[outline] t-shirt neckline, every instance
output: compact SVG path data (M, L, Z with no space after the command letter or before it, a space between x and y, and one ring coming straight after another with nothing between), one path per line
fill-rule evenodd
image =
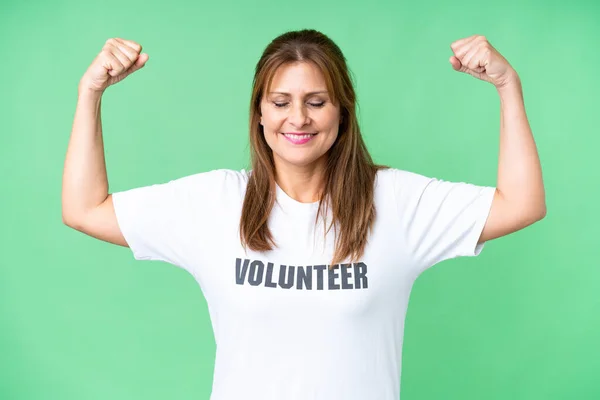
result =
M276 182L276 196L277 200L282 207L286 210L297 212L306 213L313 213L317 211L319 203L319 201L308 203L304 203L296 200L289 196Z

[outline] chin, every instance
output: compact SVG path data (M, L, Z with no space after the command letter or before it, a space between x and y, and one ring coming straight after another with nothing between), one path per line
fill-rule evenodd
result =
M322 159L322 156L318 156L310 155L310 156L298 154L294 158L294 155L288 153L284 157L280 154L276 154L275 159L276 157L276 162L280 163L284 163L288 165L292 165L298 167L305 167L315 163L321 159Z
M299 167L304 167L310 165L316 160L312 158L309 159L305 158L283 158L279 157L280 161L289 165L293 165Z

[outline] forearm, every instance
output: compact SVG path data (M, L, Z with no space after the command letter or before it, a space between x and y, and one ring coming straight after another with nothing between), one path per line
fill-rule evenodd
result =
M526 114L522 89L520 78L515 72L514 77L507 85L497 88L500 99L501 109L500 116L500 141L497 189L506 201L514 206L513 208L524 218L530 219L544 216L546 211L545 193L540 162L538 152Z
M80 89L72 129L64 164L62 191L62 211L64 223L74 222L83 217L87 211L101 204L108 197L108 184L103 145L101 117L101 94L86 90Z

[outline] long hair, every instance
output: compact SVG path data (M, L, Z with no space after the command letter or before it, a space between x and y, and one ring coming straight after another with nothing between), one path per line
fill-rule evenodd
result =
M312 62L324 75L327 87L334 104L339 102L342 119L337 139L328 151L324 182L324 189L319 200L316 223L320 215L327 212L327 205L331 206L332 220L324 235L334 226L335 238L335 249L329 269L349 257L357 262L363 254L377 214L374 205L374 183L377 170L390 167L374 164L363 140L356 115L356 95L344 56L339 47L323 33L310 29L286 32L274 39L265 49L256 66L251 97L249 127L251 154L251 167L240 220L239 233L244 249L248 247L255 251L268 251L277 245L268 227L268 218L276 199L275 168L272 151L264 137L263 127L260 123L260 106L262 97L269 88L277 68L287 63L302 62Z

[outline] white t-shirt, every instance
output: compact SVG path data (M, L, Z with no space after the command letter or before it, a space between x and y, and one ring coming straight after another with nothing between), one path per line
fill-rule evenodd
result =
M216 342L216 355L211 400L398 400L400 392L401 358L405 317L412 285L421 272L438 262L460 256L477 256L484 246L477 243L490 210L495 188L440 180L392 168L377 172L374 195L377 218L363 257L348 267L328 269L334 248L334 228L323 241L323 222L314 225L318 203L300 203L289 196L277 185L277 201L269 217L269 226L278 247L268 252L244 252L238 236L239 222L249 171L222 169L191 175L164 183L113 193L113 202L119 226L136 260L161 260L186 269L197 281L207 302Z

